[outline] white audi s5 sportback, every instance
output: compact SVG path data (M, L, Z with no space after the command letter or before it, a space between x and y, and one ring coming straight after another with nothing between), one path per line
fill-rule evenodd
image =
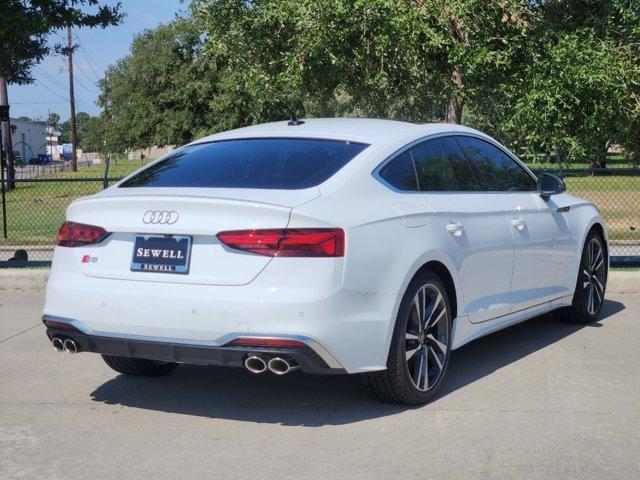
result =
M603 303L609 263L607 235L603 220L593 204L565 193L562 180L546 173L536 178L513 154L493 139L473 129L449 124L418 124L370 119L294 119L220 133L186 145L151 163L103 192L73 202L59 231L43 316L49 338L57 351L100 353L110 368L127 375L154 376L170 373L181 363L237 366L257 374L268 371L281 376L297 369L312 374L360 373L366 387L385 401L419 404L431 400L442 384L452 350L486 334L546 312L557 311L564 318L586 323L596 320Z

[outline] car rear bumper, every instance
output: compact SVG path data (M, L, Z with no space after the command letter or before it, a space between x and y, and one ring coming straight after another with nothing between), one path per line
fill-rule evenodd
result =
M46 298L43 315L71 319L83 327L83 333L129 339L153 339L161 343L180 343L221 347L232 336L272 336L280 338L302 337L321 347L337 361L329 367L343 369L350 374L385 369L387 357L399 295L348 291L341 288L340 272L320 261L301 264L295 269L290 262L274 263L248 285L227 286L140 281L94 277L82 274L70 257L69 249L56 248L54 263L47 287Z
M138 358L169 362L236 367L244 367L245 360L252 356L260 356L266 359L273 357L285 358L295 365L299 365L302 371L313 374L341 374L346 372L332 355L312 339L297 335L263 337L271 339L294 340L305 345L286 347L239 346L229 344L243 334L230 334L216 342L201 343L197 342L192 343L179 339L163 339L125 335L117 335L93 331L76 320L44 315L42 319L46 326L49 320L55 322L55 326L47 328L46 333L50 340L56 337L63 340L70 339L76 343L79 352L89 352L108 355Z

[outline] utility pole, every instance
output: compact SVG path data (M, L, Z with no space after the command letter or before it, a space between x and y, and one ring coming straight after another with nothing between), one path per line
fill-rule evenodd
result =
M2 143L4 146L6 154L7 184L8 189L12 189L15 188L15 167L12 143L11 134L11 128L9 118L9 106L6 80L4 76L0 76L0 107L4 107L6 111L6 118L2 118L1 126L2 132Z
M5 186L4 166L5 160L3 145L2 135L0 135L0 184L2 207L3 238L7 239L7 220ZM8 122L9 118L9 106L5 105L0 105L0 123Z
M77 172L77 157L76 150L77 148L75 104L74 91L73 62L73 52L72 33L71 26L67 26L67 39L68 61L69 83L70 111L70 132L72 148L72 171Z

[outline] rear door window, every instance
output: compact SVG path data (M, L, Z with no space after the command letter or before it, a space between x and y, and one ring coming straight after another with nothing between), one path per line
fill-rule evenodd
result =
M482 191L481 185L475 171L465 157L458 145L452 137L439 137L418 144L411 148L411 152L417 173L419 187L421 191L429 192Z
M220 188L284 189L288 190L309 188L318 185L328 179L368 146L363 143L318 139L280 138L265 138L263 139L240 139L198 144L184 147L179 149L120 184L119 188L140 187L187 187Z
M525 169L500 149L486 141L474 137L464 136L456 137L469 161L479 170L486 184L487 190L497 192L537 191L536 181L527 173Z

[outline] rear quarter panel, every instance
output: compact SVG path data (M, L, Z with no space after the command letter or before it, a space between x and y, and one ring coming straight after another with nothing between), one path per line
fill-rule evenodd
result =
M344 187L326 194L322 190L319 198L292 210L289 226L293 228L322 225L342 227L345 231L346 244L341 287L346 291L377 298L388 297L388 301L382 303L391 307L384 310L370 311L369 324L383 324L384 341L382 353L386 357L401 299L411 280L418 270L428 261L437 261L445 265L452 275L457 295L457 311L463 316L464 305L455 266L449 256L446 240L438 228L435 216L421 201L418 195L395 193L371 177L348 183ZM415 209L407 208L414 204Z

